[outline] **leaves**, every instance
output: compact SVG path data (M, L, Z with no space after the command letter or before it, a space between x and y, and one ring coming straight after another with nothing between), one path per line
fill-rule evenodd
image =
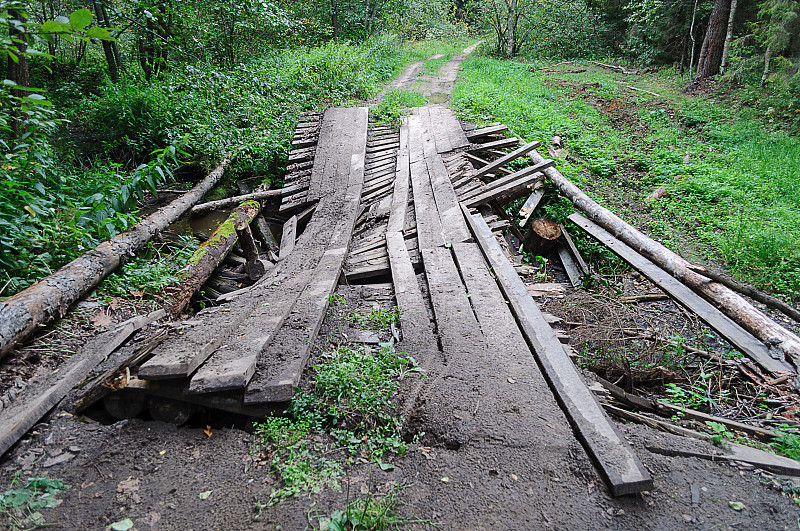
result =
M134 524L130 518L124 518L126 519L110 524L109 529L113 531L127 531L133 528Z
M208 498L209 498L213 491L212 490L208 490L208 491L201 492L198 496L201 500L205 500Z
M76 30L81 30L85 28L91 24L93 17L92 13L87 9L83 8L75 11L70 15L69 19L69 23L72 28Z

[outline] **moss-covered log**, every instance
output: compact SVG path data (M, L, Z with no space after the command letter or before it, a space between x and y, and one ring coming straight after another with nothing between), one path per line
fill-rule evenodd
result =
M237 240L237 230L249 225L260 211L261 205L256 201L246 201L237 207L230 215L216 230L206 242L202 243L187 264L180 272L178 284L166 290L174 293L172 302L169 306L168 311L171 316L176 317L180 315L188 305L192 297L211 275L228 254Z
M228 162L226 159L198 185L182 196L138 223L131 230L117 236L112 240L101 243L95 248L24 290L0 303L0 355L4 355L38 328L56 318L63 316L71 305L95 287L106 277L140 249L158 232L164 230L188 210L221 179Z

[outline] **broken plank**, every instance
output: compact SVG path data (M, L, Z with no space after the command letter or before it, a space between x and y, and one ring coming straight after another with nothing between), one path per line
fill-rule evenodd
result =
M567 276L573 288L580 286L582 274L572 256L567 249L565 245L561 244L558 244L556 249Z
M539 204L544 195L544 186L537 186L524 203L519 212L518 216L520 219L518 226L522 229L526 224Z
M59 403L69 391L89 374L92 369L121 345L136 331L167 314L163 309L145 315L135 317L122 323L115 328L99 335L88 342L74 355L68 359L58 371L51 373L40 381L35 380L25 389L17 400L0 412L0 456L9 449L51 409Z
M580 376L573 363L566 354L560 342L519 278L480 214L472 216L465 206L463 212L484 255L521 326L522 331L535 353L543 372L568 418L579 435L587 451L597 464L615 496L637 493L652 489L654 482L622 435L618 432Z
M772 358L767 347L710 303L698 295L688 287L598 225L576 212L567 218L603 244L647 277L660 289L697 315L713 329L746 355L768 370L773 372L794 371L788 363Z
M291 253L294 248L298 221L298 216L294 215L283 225L283 232L280 244L279 259L283 260Z
M500 178L487 184L480 194L475 194L474 198L482 195L491 194L491 198L485 200L487 201L500 196L505 192L516 187L526 185L537 180L540 180L544 177L540 173L545 169L553 165L554 161L548 160L541 164L536 164L522 169Z
M588 266L582 257L565 227L561 223L561 234L567 246L579 269L583 275L589 274L589 270Z
M702 459L732 463L738 462L751 464L756 467L776 473L788 475L795 477L800 475L800 462L768 452L736 443L727 443L726 448L710 447L706 450L686 448L686 449L673 446L668 447L652 445L646 447L648 451L659 454L676 457L694 457Z
M486 166L490 164L490 162L471 153L465 153L466 158L470 160L479 164L479 168ZM496 169L505 174L512 174L513 170L502 167Z
M476 171L475 177L480 177L496 170L499 168L539 147L541 145L537 140L524 145L508 154L503 156L481 168Z
M521 191L528 189L534 185L541 177L535 173L532 173L501 185L494 186L490 185L485 188L475 192L472 196L462 200L467 206L472 208L495 201L501 198L512 199L519 195ZM509 178L513 176L506 176ZM517 229L515 225L513 228Z

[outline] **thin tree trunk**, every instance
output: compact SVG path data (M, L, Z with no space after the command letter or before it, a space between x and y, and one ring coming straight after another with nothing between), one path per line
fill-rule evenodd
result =
M228 163L227 159L199 184L181 197L142 220L129 231L116 236L113 240L104 242L47 277L0 303L0 355L5 354L40 327L65 314L72 304L98 285L102 280L121 265L139 249L143 247L156 233L165 229L182 215L220 180Z
M727 57L729 52L730 44L732 37L734 22L738 1L739 0L731 0L731 5L726 35L722 55L720 70L720 74L724 74L727 64Z
M188 305L194 295L207 280L228 254L238 238L237 229L241 230L251 222L261 209L261 205L255 201L247 201L238 206L230 215L216 230L207 241L200 245L186 266L179 274L179 281L177 286L165 289L165 292L175 291L174 300L168 309L168 313L174 318L179 316Z
M118 79L118 69L111 42L103 39L102 44L108 67L109 76L115 83ZM100 0L95 0L94 5L98 26L108 29L109 27L108 21L104 18L104 12L101 6Z
M689 68L690 76L694 71L694 62L696 50L696 41L694 28L695 28L696 17L698 4L699 0L695 0L694 8L693 10L692 21L690 26L689 35L691 43L691 56L689 64Z
M714 76L719 73L725 39L725 34L730 11L730 0L715 0L714 6L710 17L699 59L698 61L696 77L700 79Z
M610 211L596 203L554 168L547 168L543 173L559 190L564 196L570 199L577 208L620 240L634 249L711 302L730 318L766 345L777 345L788 356L800 361L800 337L779 325L732 290L718 282L713 282L688 268L691 264L681 257L628 224ZM535 164L545 160L534 150L530 155Z
M508 10L506 38L506 48L505 55L507 59L513 58L515 45L515 15L517 0L511 0L511 3L506 3Z
M338 7L337 0L331 0L330 4L331 6L331 22L333 35L333 39L338 42L339 34Z
M122 70L123 68L119 51L118 46L117 40L111 41L111 47L114 58L114 60L118 70ZM109 17L106 7L105 3L100 3L101 8L103 15L103 17L106 23L106 27L114 27Z
M772 56L773 56L773 51L771 46L768 46L765 52L764 57L764 68L760 84L761 88L764 86L769 75Z

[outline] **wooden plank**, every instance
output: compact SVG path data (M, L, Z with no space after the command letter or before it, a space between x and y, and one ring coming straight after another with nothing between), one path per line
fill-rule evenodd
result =
M449 143L452 150L468 147L470 143L465 134L453 110L445 107L438 107L438 117L436 122L440 128L444 129L449 139ZM445 152L440 152L440 154Z
M520 219L518 227L523 228L531 217L544 195L545 191L543 186L537 186L522 206L518 215Z
M324 159L325 164L314 164L308 195L308 200L316 200L329 193L333 189L339 175L348 175L350 161L348 157L336 157L341 153L365 153L367 138L368 108L362 107L348 109L330 108L326 111L322 122L315 160Z
M469 239L469 232L460 210L458 199L446 168L439 154L427 145L425 155L425 160L435 201L442 227L446 227L445 242L461 242Z
M527 144L496 160L477 170L475 177L479 178L483 175L493 172L499 168L539 147L541 145L538 141L534 141Z
M293 251L296 240L296 235L298 220L298 216L294 215L283 225L283 231L280 244L279 257L279 261L284 259Z
M733 463L738 462L748 463L756 467L776 473L794 476L800 476L800 462L768 452L736 443L727 443L725 448L709 447L705 450L688 448L668 447L661 445L647 445L647 451L663 455L681 457L694 457L714 461L729 462Z
M574 287L580 286L582 275L576 263L573 259L572 256L565 245L559 243L556 249L570 283Z
M423 126L433 139L436 147L436 152L441 153L446 153L453 150L447 131L441 125L441 117L438 108L426 106L416 109L417 113L422 119Z
M408 147L408 127L404 125L400 131L400 150L397 157L396 173L390 214L386 231L387 233L401 232L405 226L407 205L409 196L409 186L410 173Z
M472 140L485 136L502 133L508 130L508 126L502 124L500 125L486 127L469 131L465 135L467 139Z
M495 190L506 189L512 189L524 183L526 184L534 181L543 179L543 175L539 175L543 169L552 165L555 162L551 160L545 163L533 165L522 169L488 183L482 193L495 193ZM482 194L475 194L476 197ZM509 187L506 185L512 185Z
M427 165L424 159L424 143L432 141L423 137L422 125L418 116L411 116L408 118L409 134L410 171L414 199L414 203L418 236L421 248L433 248L445 244L442 232L442 228L433 194Z
M294 388L298 383L314 342L327 310L329 300L339 282L345 258L347 257L355 223L358 216L364 177L364 167L363 142L355 141L351 148L354 152L351 159L346 195L343 200L335 195L330 198L341 206L334 233L308 285L299 298L286 322L256 361L256 372L246 389L244 399L245 404L287 401L291 398ZM364 125L364 137L366 134L366 119Z
M58 404L70 390L88 375L92 369L121 345L132 333L166 315L165 310L157 310L146 315L134 317L122 323L115 328L92 339L64 363L57 372L53 372L38 381L34 381L24 390L19 398L9 406L0 411L0 456L10 448L50 410Z
M560 225L563 238L565 242L581 273L585 275L589 273L589 268L584 260L569 234L564 225Z
M480 215L470 215L467 208L463 206L463 212L482 251L520 324L522 332L535 352L540 366L563 409L583 443L586 450L597 464L615 496L637 493L654 488L652 479L622 435L618 432L580 376L555 334L532 299L485 222Z
M772 358L767 347L711 304L682 283L631 248L617 239L606 230L576 212L567 218L573 222L631 265L653 282L656 286L694 313L737 348L766 369L774 372L793 371L788 363Z
M478 168L480 168L490 164L490 162L471 153L467 152L465 155L467 159L471 161L479 164ZM505 174L512 174L514 171L503 167L499 167L501 168L497 168L498 171Z
M513 199L530 187L540 178L536 173L532 174L507 183L503 185L495 186L491 185L471 197L461 200L467 205L473 208L483 204L490 203L501 198L508 200ZM515 226L511 229L517 229Z
M488 142L483 144L474 145L473 144L469 151L487 151L493 153L497 150L501 149L510 148L519 145L519 139L515 137Z

